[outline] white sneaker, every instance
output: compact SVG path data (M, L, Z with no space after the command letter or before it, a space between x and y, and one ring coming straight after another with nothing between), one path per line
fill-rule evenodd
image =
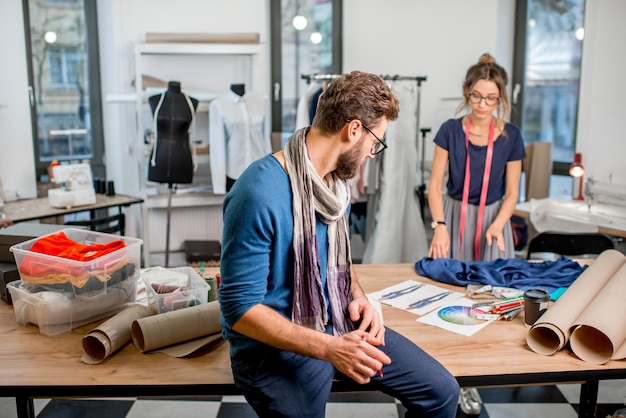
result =
M482 400L476 388L461 388L460 395L460 407L463 413L469 415L476 416L480 414L482 407Z

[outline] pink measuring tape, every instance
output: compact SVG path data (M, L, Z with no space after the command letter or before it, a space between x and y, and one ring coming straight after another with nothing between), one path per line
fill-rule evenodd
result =
M495 120L492 118L490 125L490 129L482 184L479 205L479 210L476 228L476 233L474 243L474 259L477 260L480 258L480 240L482 232L482 227L487 194L493 155L493 148L495 128ZM463 240L469 196L470 176L469 136L470 128L470 116L467 117L465 135L466 159L462 206L459 237L459 251L461 251Z

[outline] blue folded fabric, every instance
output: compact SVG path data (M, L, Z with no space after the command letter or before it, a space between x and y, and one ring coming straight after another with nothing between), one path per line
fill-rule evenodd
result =
M415 267L418 274L432 279L438 282L454 285L463 286L470 284L488 284L493 286L510 287L522 290L530 288L539 288L551 292L561 287L569 287L575 280L587 267L579 265L576 261L563 256L557 260L540 262L531 262L527 260L514 258L508 259L498 259L490 261L478 261L468 262L445 258L434 259L426 257L416 262Z

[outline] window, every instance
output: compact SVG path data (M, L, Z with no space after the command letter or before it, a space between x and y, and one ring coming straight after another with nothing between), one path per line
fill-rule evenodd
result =
M281 132L283 143L290 134L294 132L296 125L296 112L299 99L307 87L307 82L301 78L302 74L318 74L322 73L341 74L341 14L342 4L341 0L271 0L272 56L272 82L274 94L272 108L272 131Z
M85 57L80 54L77 47L71 47L51 46L48 52L48 60L49 76L51 87L75 88L80 81L79 74L84 73L85 63Z
M95 2L84 0L24 0L27 46L29 57L29 77L34 95L32 118L37 170L40 179L44 179L51 161L77 161L88 160L95 175L104 177L100 95L100 83L98 71L98 63Z
M584 35L584 12L585 0L528 0L517 2L516 42L515 49L512 98L513 104L512 122L520 126L526 145L538 141L552 143L552 154L553 166L550 195L555 197L562 196L571 196L572 178L568 176L568 170L574 158L576 138L576 130L582 47Z

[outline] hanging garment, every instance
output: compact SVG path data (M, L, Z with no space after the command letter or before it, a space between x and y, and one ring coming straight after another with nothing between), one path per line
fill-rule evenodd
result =
M243 97L231 92L211 102L209 109L209 135L211 175L214 194L226 194L226 177L235 181L251 163L272 151L268 124L266 118L266 107L262 96L253 92L248 92Z
M312 117L316 110L312 108L314 97L318 97L322 90L322 84L318 82L313 81L308 85L307 89L301 97L298 102L296 114L296 130L312 125ZM315 102L315 107L316 109L317 102Z
M375 228L367 240L362 263L406 263L427 255L428 251L428 244L425 230L420 213L419 203L416 192L419 185L417 148L416 144L417 120L417 91L414 82L395 81L391 89L398 98L401 110L397 120L390 122L386 135L389 147L375 159L382 159L380 170L379 187L374 198L378 205L370 212L371 205L368 206L368 223L371 216L375 216Z

